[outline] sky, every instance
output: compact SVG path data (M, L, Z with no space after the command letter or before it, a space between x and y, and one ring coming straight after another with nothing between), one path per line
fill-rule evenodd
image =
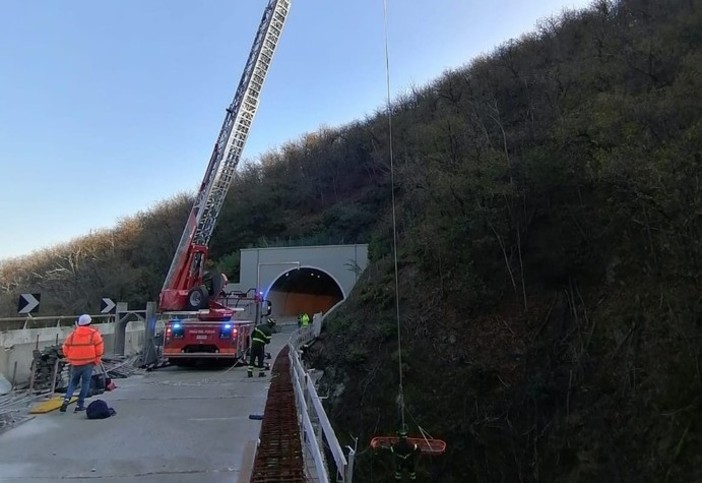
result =
M244 67L267 0L101 0L70 0L0 0L0 245L0 259L21 256L115 225L119 220L153 208L159 202L185 191L195 192L201 181L214 143ZM241 162L247 162L319 128L341 126L372 114L386 103L384 0L292 0L291 10L267 78ZM387 0L391 97L431 82L446 70L466 65L473 57L490 52L501 43L535 29L538 22L567 8L584 8L591 0Z

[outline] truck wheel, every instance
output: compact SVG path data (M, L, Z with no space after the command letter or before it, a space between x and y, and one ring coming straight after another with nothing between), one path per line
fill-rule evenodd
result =
M208 304L208 295L207 290L203 287L195 287L189 291L187 299L187 310L197 310L207 308Z

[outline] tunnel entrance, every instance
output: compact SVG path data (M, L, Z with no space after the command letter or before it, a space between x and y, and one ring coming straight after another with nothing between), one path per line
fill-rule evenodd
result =
M315 268L304 267L299 269L292 269L279 276L271 286L266 297L272 304L273 314L279 316L294 316L304 312L311 315L317 312L326 312L344 298L341 288L335 280L325 272Z

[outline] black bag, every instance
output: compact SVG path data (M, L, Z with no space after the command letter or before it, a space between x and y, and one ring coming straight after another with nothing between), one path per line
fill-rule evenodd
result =
M112 408L109 407L105 401L98 399L89 404L86 409L86 414L88 419L103 419L108 418L111 416L116 415L116 411Z

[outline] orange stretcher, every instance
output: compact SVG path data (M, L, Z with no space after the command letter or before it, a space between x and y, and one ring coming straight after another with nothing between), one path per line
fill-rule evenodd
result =
M430 439L419 437L408 437L407 439L410 444L416 444L420 450L422 454L425 454L434 456L443 454L446 449L446 444L444 441L436 439ZM397 443L400 437L395 436L378 436L373 438L372 439L370 445L374 450L383 449L388 449Z

